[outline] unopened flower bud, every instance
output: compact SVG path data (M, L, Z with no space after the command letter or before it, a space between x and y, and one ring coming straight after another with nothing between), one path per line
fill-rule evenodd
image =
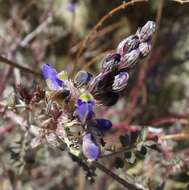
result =
M139 51L140 51L142 57L144 57L148 55L150 53L152 45L151 44L147 42L142 42L144 43L140 43L139 47Z
M90 72L84 71L79 71L75 77L74 80L75 85L78 87L80 87L87 84L91 81L92 77L92 74L88 73Z
M129 74L126 72L120 72L119 74L115 76L114 82L112 86L112 90L116 92L120 92L121 91L127 86L127 82L129 78Z
M132 66L138 61L140 54L140 52L138 48L131 51L132 52L125 54L127 55L124 55L121 61L121 64L119 65L119 69L124 69Z
M126 38L120 42L117 48L117 53L118 53L122 56L126 54L127 53L128 53L134 49L137 48L140 42L138 36L136 35L132 35Z
M111 129L112 125L111 121L106 119L96 119L96 125L95 126L98 130L103 132L108 130Z
M119 93L115 92L106 92L102 94L99 94L99 95L95 97L99 102L105 106L112 106L116 104L119 98Z
M119 64L121 56L119 55L121 54L115 53L111 53L109 54L102 60L101 65L102 71L104 72L112 70L113 68L117 68L115 67Z
M100 154L100 149L98 145L96 144L95 140L92 135L91 133L88 133L83 136L82 150L84 155L88 160L89 161L96 161L98 158Z
M155 31L156 30L156 26L155 22L151 21L148 21L143 27L136 32L136 35L139 37L140 41L140 42L144 42L148 40Z

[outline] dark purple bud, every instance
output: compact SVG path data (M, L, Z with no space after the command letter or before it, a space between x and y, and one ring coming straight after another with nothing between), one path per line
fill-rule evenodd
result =
M122 58L121 63L119 66L119 69L124 69L132 66L138 61L140 56L140 52L139 49L135 49L133 50L129 53L125 54Z
M84 71L79 71L75 77L74 80L74 84L78 87L80 87L87 84L91 81L92 77L92 74L88 73L90 72Z
M152 46L149 42L142 42L144 43L140 43L139 47L139 51L140 51L142 57L145 57L150 53Z
M105 93L97 95L95 98L98 100L99 100L99 102L105 106L112 106L116 104L119 98L119 93L115 92L105 92Z
M96 124L95 126L99 131L103 132L109 130L112 126L112 125L111 121L110 121L106 119L96 119Z
M83 136L82 151L84 155L88 160L89 161L95 161L99 158L100 152L100 148L95 141L95 140L92 135L91 133L88 133Z
M101 65L102 71L104 72L112 70L114 68L116 68L120 61L121 56L119 55L121 54L115 53L111 53L109 54L102 60Z
M92 95L96 98L96 95L101 94L105 93L103 92L111 91L113 82L114 80L114 78L116 71L106 71L108 72L103 72L102 74L102 72L97 76L94 78L89 87L89 90Z
M127 86L127 82L129 78L129 74L126 72L120 72L119 74L115 76L114 82L112 86L112 90L116 92L120 92L121 91Z
M140 42L144 42L148 40L149 40L149 39L155 31L156 30L156 26L155 22L151 21L148 21L141 29L137 30L136 34L139 38Z
M126 38L120 42L117 48L117 53L118 53L122 56L126 54L127 53L128 53L132 50L137 48L140 42L138 36L136 35L132 35Z

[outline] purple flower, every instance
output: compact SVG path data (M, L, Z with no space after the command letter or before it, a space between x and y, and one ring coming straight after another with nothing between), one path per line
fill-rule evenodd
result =
M96 119L96 124L95 126L99 131L103 132L109 130L112 126L112 125L111 121L110 121L106 119Z
M67 7L68 11L71 11L69 12L74 13L76 9L76 3L69 3Z
M129 74L126 72L120 72L119 74L115 76L113 85L112 86L112 90L116 92L122 91L126 86L127 84L128 78L129 80Z
M59 90L61 89L63 85L63 81L60 80L57 76L58 73L57 72L54 68L47 64L43 64L42 68L42 72L43 76L47 83L48 87L52 90Z
M92 118L94 115L93 106L94 108L94 101L83 101L80 99L78 99L76 105L75 115L77 116L80 122L84 123L88 120L92 119Z
M95 140L92 135L91 133L88 133L83 136L82 151L84 155L88 160L89 161L95 161L99 158L100 152L100 148L95 141Z

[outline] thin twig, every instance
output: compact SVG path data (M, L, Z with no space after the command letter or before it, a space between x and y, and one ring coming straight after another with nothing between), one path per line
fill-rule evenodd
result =
M189 140L189 133L183 133L185 132L176 134L162 136L161 135L160 140L174 140L178 141L185 140Z
M151 120L147 122L146 121L144 125L156 126L160 125L169 124L180 123L184 125L188 124L189 120L188 122L188 116L186 115L168 115L170 116L163 117L156 119Z
M21 66L21 65L10 60L0 55L0 62L10 65L12 67L17 68L25 72L33 74L37 77L40 77L41 79L41 73L40 73L29 68L27 68L23 66Z
M103 172L111 177L126 188L130 190L143 190L143 188L140 188L136 186L135 185L130 183L122 178L121 178L116 174L114 173L110 170L105 167L105 166L98 162L94 162L91 164Z
M99 34L93 34L88 41L88 44L89 42L91 46L91 43L95 42L95 41L98 36L98 40L101 36L102 37L107 34L115 30L121 26L123 25L123 21L122 20L120 21L105 27L101 29L98 33ZM82 41L80 41L80 42L76 44L71 48L70 52L77 52L80 47L82 43Z
M43 31L44 31L45 28L51 23L52 23L53 19L52 15L51 15L47 17L37 28L27 35L26 36L20 43L20 46L25 47L29 44L31 40Z
M171 0L173 1L181 4L188 3L189 3L189 0Z
M77 68L77 66L79 58L83 51L89 39L93 33L97 32L97 31L102 25L106 20L114 14L120 11L121 10L123 10L127 8L128 6L133 5L136 3L144 2L148 2L148 0L133 0L129 2L128 3L124 2L120 5L107 13L106 15L102 17L96 25L90 30L88 34L84 39L81 44L80 48L76 56L76 63L74 64L73 73L74 74L76 72Z
M114 50L108 50L106 51L101 53L95 57L85 64L82 68L82 70L86 70L98 60L108 53L112 52Z
M118 151L107 154L100 156L101 159L114 156L118 154L120 154L131 151L132 150L134 150L132 149L136 147L127 147L129 148L125 148L118 150Z

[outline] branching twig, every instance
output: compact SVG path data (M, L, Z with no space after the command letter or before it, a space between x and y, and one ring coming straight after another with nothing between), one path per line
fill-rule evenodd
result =
M91 164L103 172L111 177L119 183L123 185L123 186L129 190L143 190L143 188L140 188L136 186L133 184L132 184L125 180L121 178L110 170L108 169L103 165L98 162L94 162Z
M101 36L102 37L107 34L115 30L121 26L123 25L123 21L122 20L120 21L105 27L101 29L98 33L98 35L96 34L92 35L88 41L89 44L90 42L90 44L94 42L95 42L95 41L98 36L98 40ZM70 52L77 52L80 47L82 43L82 41L81 41L75 45L71 48Z
M134 149L136 147L128 147L130 148L125 148L118 150L118 151L107 154L100 156L100 158L103 158L101 159L111 157L117 155L117 154L121 154L125 152L128 152Z
M173 124L178 122L182 124L186 124L184 125L188 124L188 116L186 115L172 115L168 116L152 120L145 123L145 125L158 126L158 125L169 124Z
M12 67L17 68L25 72L30 73L38 77L41 77L41 73L40 73L29 68L27 68L23 66L21 66L21 65L10 60L0 55L0 62L10 65Z
M81 44L80 48L76 56L76 63L74 64L73 75L77 69L77 66L78 60L84 49L86 45L86 44L93 33L97 32L97 31L102 25L106 20L114 14L120 11L121 10L123 10L127 8L128 6L133 5L136 3L142 2L146 2L149 0L133 0L129 2L128 3L124 2L120 5L109 12L104 16L103 16L97 24L90 30L88 34L84 39Z
M39 34L51 23L53 19L52 20L52 15L48 16L46 20L39 25L35 30L30 33L20 42L20 46L25 47L28 45L31 40Z
M108 53L112 52L112 50L108 50L106 51L101 53L95 57L85 64L82 68L82 70L86 70L98 60Z

